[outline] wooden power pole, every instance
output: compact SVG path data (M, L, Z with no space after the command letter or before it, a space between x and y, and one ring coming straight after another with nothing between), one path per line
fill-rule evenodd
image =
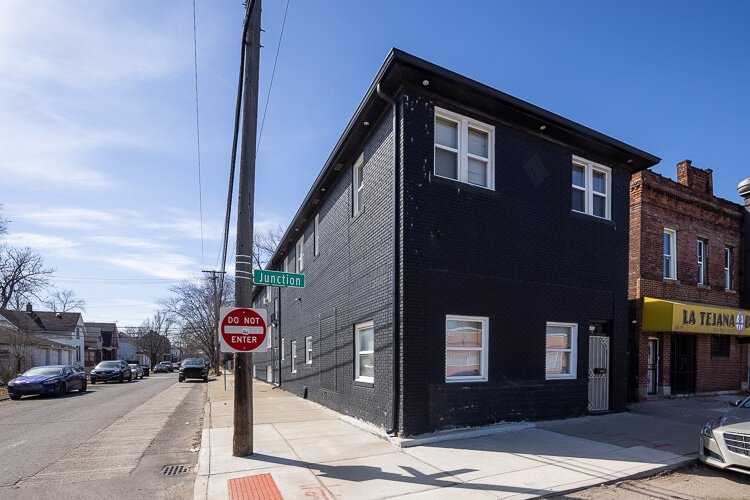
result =
M241 131L241 146L239 172L238 199L237 234L236 255L252 255L256 148L260 43L261 0L249 0L248 28L245 32L247 37L244 42L248 45L245 54L243 108ZM252 353L235 353L234 418L233 455L240 457L253 454L253 409L252 386ZM243 259L236 259L235 300L236 307L252 307L252 286L240 276L252 276L252 262L247 262Z

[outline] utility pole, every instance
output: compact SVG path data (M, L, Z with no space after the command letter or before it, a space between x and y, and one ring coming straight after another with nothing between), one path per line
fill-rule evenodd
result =
M252 255L256 148L257 126L261 15L261 0L250 0L248 4L249 12L245 43L246 42L242 124L241 129L241 152L239 170L237 230L236 255ZM251 371L252 353L235 353L234 422L233 455L240 457L253 454L253 400ZM236 259L235 296L235 307L252 307L252 288L242 276L252 275L252 261L248 263L243 259Z
M221 355L219 333L220 309L222 297L218 297L218 290L216 282L217 280L217 275L221 275L223 281L225 272L224 271L208 270L202 270L203 273L211 274L214 306L214 316L216 319L216 327L214 330L216 336L214 345L215 349L214 362L215 365L214 370L217 377L220 373ZM222 285L221 290L225 289Z

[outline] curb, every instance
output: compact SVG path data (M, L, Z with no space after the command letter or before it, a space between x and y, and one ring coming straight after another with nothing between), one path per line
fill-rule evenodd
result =
M563 497L568 494L585 490L623 482L643 479L656 476L662 473L681 469L697 463L697 458L686 456L682 460L653 469L647 471L643 471L614 479L604 481L594 484L586 485L556 492L553 494L542 495L537 498L552 498ZM527 493L533 494L532 491Z

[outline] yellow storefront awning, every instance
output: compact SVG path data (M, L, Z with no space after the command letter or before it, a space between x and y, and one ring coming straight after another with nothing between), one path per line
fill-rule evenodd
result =
M648 332L699 333L750 336L750 310L672 301L643 297L643 314L641 331Z

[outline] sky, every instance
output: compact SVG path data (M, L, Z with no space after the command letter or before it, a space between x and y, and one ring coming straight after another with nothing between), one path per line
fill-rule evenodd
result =
M1 0L0 5L0 202L3 216L12 220L4 243L34 248L55 271L53 282L58 289L69 288L86 301L85 321L117 321L119 326L135 326L151 315L178 280L199 278L202 270L218 268L226 198L244 6L241 0L196 0L198 99L200 122L200 183L198 165L192 0L55 1ZM750 6L747 2L647 1L441 1L290 0L282 37L286 0L263 0L260 111L269 103L258 148L255 225L260 228L289 223L392 46L396 47L556 113L663 158L656 172L674 178L676 163L687 158L701 168L713 168L716 195L739 203L735 186L750 175L750 138L743 121L750 115L750 29ZM270 77L281 38L273 86Z

